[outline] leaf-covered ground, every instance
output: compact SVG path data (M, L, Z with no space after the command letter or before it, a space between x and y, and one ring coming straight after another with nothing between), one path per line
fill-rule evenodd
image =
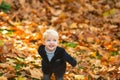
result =
M64 47L70 55L74 56L78 63L76 67L74 68L67 64L67 70L65 76L65 80L119 80L120 78L120 22L120 1L118 0L48 0L50 1L44 0L4 0L7 2L11 5L11 9L7 13L3 13L3 8L0 7L0 63L0 80L41 80L42 75L41 68L41 59L37 51L38 46L42 44L42 34L46 29L50 28L54 28L59 32L60 36L60 46ZM4 10L8 9L10 8L4 8ZM52 78L54 80L54 74ZM3 1L1 0L0 0L1 3Z

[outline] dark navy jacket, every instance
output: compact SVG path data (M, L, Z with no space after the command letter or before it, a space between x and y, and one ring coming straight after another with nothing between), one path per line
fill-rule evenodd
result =
M67 62L73 66L73 67L76 66L77 63L76 60L67 53L64 48L58 47L57 47L53 57L50 62L47 57L47 55L45 50L45 46L43 45L42 45L38 48L38 53L39 53L42 59L42 69L43 73L47 74L51 73L55 73L59 75L64 74L66 69L66 62Z

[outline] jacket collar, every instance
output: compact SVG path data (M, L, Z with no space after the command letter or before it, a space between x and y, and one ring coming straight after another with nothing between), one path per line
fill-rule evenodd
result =
M58 50L58 46L56 49L54 53L54 55L52 59L50 60L52 61L49 61L45 50L45 46L43 46L43 50L42 48L43 52L44 59L47 63L55 61L56 55Z

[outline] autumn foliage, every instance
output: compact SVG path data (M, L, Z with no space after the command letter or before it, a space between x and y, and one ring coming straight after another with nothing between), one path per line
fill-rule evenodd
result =
M70 55L74 56L78 63L76 67L74 68L67 64L67 70L64 79L67 80L120 80L120 0L4 0L4 3L0 0L1 5L0 6L0 80L41 80L42 76L41 67L41 58L38 54L37 50L38 46L42 44L42 34L46 29L51 28L55 28L59 32L60 36L60 46L64 47ZM53 74L52 80L54 80L54 76Z

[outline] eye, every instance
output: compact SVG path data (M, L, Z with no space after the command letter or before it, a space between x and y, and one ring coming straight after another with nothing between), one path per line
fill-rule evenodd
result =
M57 40L56 39L52 40L56 42Z
M49 40L45 40L49 42L51 40L47 39Z

